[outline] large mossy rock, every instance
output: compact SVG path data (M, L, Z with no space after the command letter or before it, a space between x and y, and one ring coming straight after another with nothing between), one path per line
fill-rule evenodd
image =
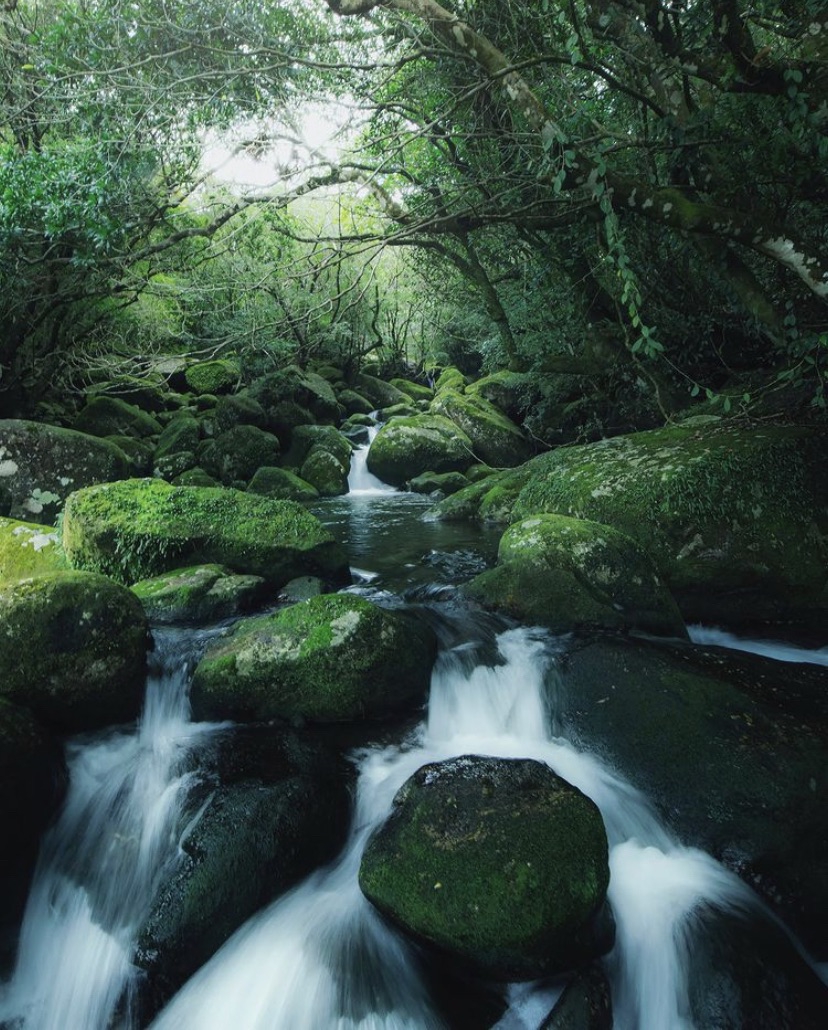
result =
M425 401L430 403L434 395L434 390L428 386L405 379L399 378L394 378L390 380L390 385L396 388L412 400L417 401Z
M66 570L69 566L61 547L58 532L52 528L22 521L0 517L0 584L42 574Z
M701 426L682 426L619 437L588 445L560 448L532 460L519 473L527 477L511 509L514 521L537 513L558 513L609 524L639 541L651 554L687 617L723 618L731 622L784 618L795 612L824 628L828 602L824 592L828 571L825 535L828 530L828 432L794 427L748 427L715 422Z
M98 437L121 435L141 439L159 434L162 428L160 423L151 415L143 411L135 405L113 397L101 396L89 402L78 415L73 424L73 429L79 432Z
M611 936L599 931L609 877L607 839L601 815L593 802L538 761L465 756L423 766L397 793L390 818L368 839L358 877L364 894L389 919L420 942L440 950L471 971L503 980L531 979L579 966L611 945Z
M619 630L634 629L671 636L686 637L684 622L676 604L659 575L652 559L632 538L608 526L563 516L539 515L524 520L507 529L500 541L497 568L485 571L460 589L488 608L500 610L523 622L543 624L558 633L591 626Z
M360 373L354 379L353 388L371 402L374 410L410 401L409 395L390 383L366 373Z
M68 780L62 748L56 739L40 726L29 711L0 698L0 824L3 829L3 844L0 853L0 880L4 886L0 894L0 963L5 964L15 940L37 855L41 835L50 821L64 795Z
M238 425L250 425L260 428L266 428L268 420L266 412L260 403L246 390L235 394L226 395L218 398L214 414L215 429L220 433L228 430Z
M828 806L828 669L791 664L715 648L608 638L583 643L562 659L561 684L557 676L551 685L563 718L582 742L595 748L631 782L653 800L663 817L686 844L704 848L737 872L813 947L828 957Z
M0 515L43 524L53 524L66 498L71 492L89 485L123 479L129 474L129 464L123 452L109 442L74 431L22 420L1 420L0 425Z
M284 422L285 412L283 405L290 405L308 412L320 422L334 423L339 420L341 409L332 387L328 381L316 373L304 370L297 366L293 365L258 378L250 386L249 393L263 408L268 418L270 428L277 432L276 421Z
M229 486L239 482L248 482L259 468L276 465L280 459L281 448L279 440L275 435L251 425L237 425L212 440L205 441L198 450L198 463L207 473L212 475L225 485Z
M258 576L236 574L220 565L210 564L179 569L133 584L131 589L139 599L149 620L161 624L206 624L239 615L252 609L262 598L265 581Z
M155 462L170 455L185 452L197 452L201 436L200 422L191 415L183 414L177 416L169 422L160 434L154 454Z
M174 487L158 480L132 480L80 490L67 503L63 526L63 546L70 563L76 568L98 571L128 584L189 564L218 563L240 573L261 576L271 585L279 586L299 575L314 573L336 582L347 581L348 570L345 552L317 519L296 502L275 500L224 488Z
M438 393L431 405L431 412L450 418L471 440L475 455L488 465L498 468L519 466L531 456L531 450L528 440L517 426L501 410L481 396L460 393L451 389L444 389Z
M240 375L240 368L237 362L231 359L218 359L210 361L197 363L187 367L185 374L186 384L192 392L198 395L216 395L230 392L238 382Z
M400 487L409 480L425 472L437 473L462 471L475 461L470 438L450 420L440 415L418 415L395 419L383 426L371 444L367 460L369 471L384 482Z
M331 722L385 716L425 699L436 650L436 641L430 630L409 616L381 608L361 598L347 594L318 596L270 615L248 619L238 623L230 637L216 641L196 668L191 694L194 716L200 719L230 718L240 721L261 721L276 718Z
M284 499L302 502L309 502L319 498L319 491L312 485L290 470L276 467L261 467L250 481L247 487L248 492L276 499Z
M136 596L104 576L85 572L59 572L5 585L0 591L0 618L3 646L0 656L0 696L30 708L40 720L62 732L80 732L135 719L139 712L146 672L147 620Z
M522 419L540 394L538 377L526 372L515 372L507 370L499 370L472 383L466 390L467 394L473 397L481 397L503 411L511 420Z
M143 990L142 1017L150 1016L204 963L245 920L316 867L332 859L345 840L349 819L349 771L321 748L271 728L245 728L223 732L215 743L203 769L204 789L194 798L196 810L203 805L197 821L183 839L181 863L159 890L137 941L136 964L147 973L148 981Z
M352 449L352 445L342 433L332 426L322 425L299 426L293 431L291 447L284 457L284 464L295 470L300 478L315 488L322 497L338 496L347 493Z

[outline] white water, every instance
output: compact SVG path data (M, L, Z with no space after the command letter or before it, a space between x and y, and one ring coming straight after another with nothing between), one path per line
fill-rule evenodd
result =
M19 1030L105 1030L120 1004L127 1004L136 971L130 962L136 935L159 883L178 856L176 827L192 776L183 771L184 761L195 739L214 728L207 724L190 724L186 691L187 671L181 652L184 638L170 630L158 645L168 650L164 670L149 678L143 714L134 732L110 732L92 741L71 741L67 747L70 786L63 813L44 841L24 919L16 968L11 981L0 989L0 1024L9 1019Z
M182 990L157 1019L152 1030L428 1030L443 1026L429 1003L408 947L377 919L357 887L358 862L369 831L388 814L396 789L423 764L464 753L540 759L591 797L603 812L610 844L611 882L609 896L618 924L617 944L609 959L616 1030L684 1030L689 1026L684 950L693 910L700 903L745 909L755 904L748 888L703 852L682 847L660 826L647 800L600 763L551 733L553 718L543 686L550 655L550 639L538 631L516 629L500 635L498 645L503 665L469 668L467 647L443 655L433 677L428 720L407 747L366 751L361 757L354 832L341 858L332 868L317 873L245 925ZM499 1025L504 1028L535 1027L537 1004L529 990L513 990L514 1004Z
M368 427L368 442L356 448L352 454L351 463L348 479L348 494L369 495L387 494L398 492L395 487L385 483L368 471L367 464L368 453L371 444L379 431L380 425Z
M779 641L766 641L742 638L718 628L699 625L689 625L687 630L693 643L704 645L710 645L745 651L784 662L799 663L807 663L828 666L828 647L817 649L808 649L792 645Z

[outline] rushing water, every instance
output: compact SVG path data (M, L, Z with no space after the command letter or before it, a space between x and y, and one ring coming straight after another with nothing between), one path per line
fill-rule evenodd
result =
M369 748L354 755L359 780L350 839L341 856L247 922L157 1016L153 1030L436 1030L448 1024L432 999L416 952L378 917L357 888L357 871L367 835L388 814L396 789L423 764L467 753L541 760L593 799L603 814L610 846L610 899L617 926L616 946L604 963L612 985L614 1025L619 1030L686 1030L693 1026L686 979L698 908L755 913L761 907L749 889L704 852L682 846L660 823L649 801L599 761L564 738L555 695L556 660L566 643L536 629L515 629L437 605L433 613L444 645L433 675L427 718L400 746ZM23 1030L96 1030L134 1026L129 1001L136 974L131 958L137 933L157 887L177 862L183 805L193 778L191 752L215 727L190 723L186 693L187 665L202 636L167 630L159 641L143 714L135 732L113 732L68 745L71 790L60 819L47 836L27 909L16 971L0 996L0 1023ZM384 490L329 502L324 515L347 542L355 564L382 590L407 591L428 581L451 582L491 560L495 536L476 529L422 522L423 499ZM499 1030L534 1030L560 992L561 984L508 986Z
M356 448L352 456L350 472L348 478L348 485L350 497L359 496L373 496L397 492L395 488L385 483L369 471L367 465L368 452L371 444L379 431L380 425L367 428L368 441Z

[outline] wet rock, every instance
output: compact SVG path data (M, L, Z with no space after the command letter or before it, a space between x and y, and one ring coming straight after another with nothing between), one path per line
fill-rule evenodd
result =
M474 459L471 441L468 436L447 418L437 415L418 415L407 418L398 418L384 425L371 444L367 461L368 469L384 482L398 486L427 471L437 473L463 471Z
M352 594L318 596L270 615L242 620L229 637L214 643L196 669L191 694L194 716L199 719L230 718L241 721L258 721L276 718L329 722L384 716L424 700L436 651L436 642L431 631L408 615L383 609Z
M109 442L74 431L22 420L1 420L0 425L0 515L43 524L53 524L67 496L75 490L89 485L123 479L129 474L129 464L123 452Z
M300 426L294 430L290 449L284 457L284 465L296 470L300 478L311 484L322 496L338 496L348 492L347 482L352 451L352 445L340 431L331 426Z
M468 481L464 475L458 472L438 474L426 472L409 481L408 486L411 491L417 493L432 493L438 491L444 495L451 495L468 485Z
M467 395L451 389L440 389L431 405L431 412L449 418L470 438L474 452L477 458L494 467L512 467L523 463L531 456L531 449L527 439L519 428L499 409L481 396Z
M539 1030L612 1030L613 1024L611 999L609 985L603 972L598 965L591 965L580 973L569 983L552 1011L540 1025Z
M398 792L390 818L368 839L360 870L360 885L366 896L383 914L418 942L437 949L469 970L504 980L531 979L573 967L611 947L612 937L602 919L609 876L606 835L600 814L593 802L538 761L467 756L422 767Z
M179 866L161 886L139 936L135 961L148 975L142 991L142 1016L147 1019L254 913L321 864L332 859L344 842L349 820L349 774L347 768L319 747L299 741L294 735L267 727L229 730L220 736L202 774L206 784L195 800L203 807L182 841L183 855Z
M652 559L633 539L609 526L562 516L547 515L528 518L507 529L499 544L498 567L487 571L463 587L463 593L491 609L496 609L527 623L539 623L558 633L591 626L620 630L637 629L656 634L685 638L687 634L678 607L664 584Z
M277 499L286 499L301 502L308 502L319 498L318 489L294 473L287 469L275 467L261 467L255 474L246 488L249 492Z
M239 615L254 608L263 597L265 582L260 576L239 575L219 565L212 564L183 568L133 584L131 589L139 599L149 620L161 624L206 624Z
M218 563L238 573L262 576L270 584L278 586L299 575L313 573L338 583L348 580L347 559L341 547L316 518L295 502L270 499L226 488L174 487L157 480L135 480L91 488L75 493L67 504L63 527L63 546L72 566L101 572L128 584L189 564Z
M0 621L3 645L0 655L0 696L30 708L40 720L61 732L75 733L135 719L140 709L146 670L147 622L139 602L129 591L101 575L83 572L58 572L5 585L0 591Z
M584 643L567 654L551 688L562 707L561 716L581 741L594 748L655 803L660 813L685 844L704 848L746 880L818 953L828 955L828 821L824 799L828 782L828 669L796 665L720 649L607 638Z

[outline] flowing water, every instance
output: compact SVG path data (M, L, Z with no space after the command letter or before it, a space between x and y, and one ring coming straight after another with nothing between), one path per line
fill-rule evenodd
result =
M348 478L348 487L350 496L374 496L398 492L394 488L369 472L367 465L368 453L370 446L380 429L379 424L367 428L368 438L367 442L355 449L352 457L351 466Z
M538 759L590 796L602 811L610 846L610 899L617 926L616 946L604 963L612 985L614 1025L619 1030L686 1030L692 1026L686 978L698 907L757 913L760 904L745 885L702 851L683 847L660 823L647 799L600 762L565 739L555 697L556 661L566 642L537 629L508 627L488 617L475 617L437 599L429 610L444 644L433 675L427 718L401 745L365 749L354 755L359 780L350 838L338 861L316 873L246 923L157 1016L153 1030L427 1030L448 1025L432 999L415 951L377 916L358 889L357 870L367 835L388 814L396 789L423 764L464 754ZM193 779L191 754L215 727L189 723L186 693L187 668L202 636L167 631L159 640L156 673L150 677L144 711L135 733L114 732L68 745L71 788L62 815L46 839L27 910L16 972L0 996L0 1024L22 1030L101 1030L135 1026L128 1001L137 974L130 961L136 935L158 884L176 863L184 802ZM385 491L337 500L325 508L326 519L347 542L354 562L379 599L391 592L423 596L425 582L449 583L484 566L493 557L496 536L470 527L441 526L419 520L425 504L420 498ZM508 986L499 1030L534 1030L560 992L561 984Z

